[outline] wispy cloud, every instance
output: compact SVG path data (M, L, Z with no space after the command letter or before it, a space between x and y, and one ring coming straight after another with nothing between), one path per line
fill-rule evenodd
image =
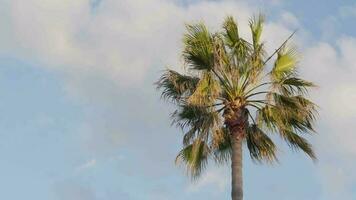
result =
M78 169L76 170L80 171L91 168L95 166L96 166L97 162L97 161L96 159L93 159L89 160L76 168Z
M336 41L336 45L321 42L311 47L304 53L305 57L302 63L304 75L313 80L319 85L314 94L314 98L320 107L319 135L315 138L315 145L318 151L319 158L318 173L320 176L320 182L323 187L324 194L323 199L333 199L337 198L346 199L352 199L352 191L350 188L354 187L356 181L356 177L353 172L354 166L354 159L356 155L356 143L354 139L356 126L354 122L356 119L356 111L355 107L356 97L356 66L355 62L356 46L356 38L343 36Z
M85 121L78 129L80 139L85 149L96 155L103 156L99 152L112 152L124 143L132 155L126 159L128 164L134 166L131 170L142 174L167 174L167 168L173 168L171 160L178 149L177 135L166 133L174 130L168 128L169 123L166 119L168 111L162 109L152 85L157 73L167 65L178 68L180 64L179 53L181 36L184 29L184 22L204 20L212 28L218 27L226 14L233 14L239 21L243 35L249 37L246 24L251 14L259 9L245 1L199 1L182 6L173 1L153 0L108 0L102 1L72 0L54 0L50 1L36 0L21 1L14 0L9 2L3 15L11 24L1 22L6 32L0 39L1 44L0 52L6 52L23 60L40 63L42 67L59 73L66 83L65 90L70 97L85 106ZM356 38L341 36L329 42L302 43L304 59L301 63L302 74L315 81L321 87L315 91L315 98L321 107L320 135L315 139L320 159L321 183L332 183L323 185L326 192L332 192L334 196L343 193L350 193L349 189L356 179L352 174L352 165L348 161L356 156L354 137L356 111L354 106L356 89L356 67L355 63L356 45ZM282 11L279 19L267 22L265 34L267 48L273 51L294 28L307 32L294 14ZM194 184L188 187L187 191L192 192L214 185L221 191L226 190L226 177L220 169L213 170ZM97 166L97 159L93 158L77 167L79 171ZM344 7L340 12L348 16L354 16L354 7ZM335 176L339 177L335 183L335 188L345 187L346 190L332 190ZM330 23L326 23L325 32L331 35ZM330 21L337 24L341 17L331 17ZM145 169L138 170L141 165L145 165ZM68 191L75 196L77 192ZM91 11L96 6L95 14Z

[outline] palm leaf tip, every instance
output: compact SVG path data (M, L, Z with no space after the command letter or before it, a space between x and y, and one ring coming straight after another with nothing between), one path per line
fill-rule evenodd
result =
M225 20L223 24L224 32L223 34L225 39L225 43L231 48L232 48L238 43L239 37L238 27L237 24L232 16L228 16Z
M207 144L203 141L199 139L197 139L191 144L186 146L180 151L175 160L176 164L181 164L185 165L188 174L194 179L198 178L206 167L208 162L208 156L210 152L210 150Z
M304 95L308 93L308 88L315 87L317 86L313 83L293 76L282 79L278 83L277 81L274 85L282 94L287 95L295 95L297 94Z
M291 131L283 131L283 137L288 143L291 148L295 150L301 150L309 156L313 161L317 161L317 158L315 152L314 152L311 144L304 138Z
M264 15L260 14L258 16L254 16L251 20L250 18L249 24L252 35L253 44L255 48L255 50L259 46L263 29L263 26L265 19Z
M167 100L172 100L170 101L176 102L178 101L186 95L188 95L194 91L199 81L199 78L193 76L185 75L179 73L173 70L167 69L169 70L166 70L155 84L157 89L162 89L161 97Z
M187 65L193 69L198 70L211 70L214 65L214 55L213 48L214 50L213 40L212 36L206 27L202 22L198 24L190 25L186 25L187 32L184 36L183 43L184 41L184 46L183 57Z
M295 47L291 47L287 48L288 47L283 47L277 54L277 58L274 64L274 66L271 72L272 78L272 79L276 81L280 81L296 73L296 66L298 62L298 55L297 51Z
M250 154L250 157L255 161L261 162L264 161L271 163L277 161L278 161L276 155L276 147L272 140L259 128L255 125L250 125L252 126L248 127L246 132L247 134L246 138L247 146L249 150Z

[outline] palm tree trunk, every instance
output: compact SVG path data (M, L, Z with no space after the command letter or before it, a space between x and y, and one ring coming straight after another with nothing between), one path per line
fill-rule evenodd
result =
M232 155L231 159L232 179L232 193L231 191L232 200L243 200L243 187L242 166L242 137L238 137L241 135L236 131L232 134Z

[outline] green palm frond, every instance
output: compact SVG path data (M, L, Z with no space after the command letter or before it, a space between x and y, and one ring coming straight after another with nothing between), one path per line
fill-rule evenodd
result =
M225 45L230 48L231 58L231 62L235 68L239 68L240 71L245 71L246 69L246 63L248 59L251 50L251 46L249 42L242 38L239 35L237 23L235 21L232 16L228 16L225 20L223 24L223 28L224 30L222 34L224 39Z
M220 86L219 82L213 77L212 73L208 72L204 72L201 79L200 79L195 90L188 99L188 103L195 106L211 106L216 100L216 99L220 94L221 89Z
M259 128L258 129L257 125L253 124L254 125L249 126L246 131L246 138L247 146L249 150L251 158L254 160L259 162L264 161L270 162L277 161L276 154L275 155L276 149L276 147L272 140Z
M267 129L270 132L276 132L278 131L278 127L277 124L280 123L280 117L275 107L273 106L267 105L257 110L257 118L256 123L257 123L259 127L263 127L263 129Z
M274 87L278 89L283 95L287 95L287 96L291 95L302 94L303 95L307 93L309 87L315 87L315 86L312 82L306 81L302 79L295 77L291 77L283 79L279 82L274 83Z
M235 21L232 16L228 16L225 20L223 24L223 28L224 30L223 35L225 40L225 44L231 48L232 49L238 43L240 39L238 29L237 23Z
M311 144L309 144L307 140L292 131L288 130L282 130L284 131L280 131L282 137L289 145L292 149L297 150L301 150L306 153L309 157L315 161L316 160L316 156L312 148Z
M229 55L225 46L224 40L221 35L217 34L214 37L214 43L213 41L214 47L214 57L215 65L214 69L219 70L217 71L222 70L226 73L227 72L226 70L230 71L231 69ZM229 74L224 74L227 75Z
M288 117L288 116L296 118L304 118L311 121L315 120L315 116L317 109L315 104L301 95L291 96L286 96L275 93L273 93L273 97L274 103L276 107L281 114L284 113L283 117Z
M294 97L299 104L300 105L299 108L298 112L293 112L297 114L296 115L295 119L299 119L298 123L299 125L298 129L296 125L292 126L297 129L300 132L308 133L309 132L315 132L313 125L317 117L317 108L316 104L311 101L300 95Z
M221 119L218 113L211 108L209 107L203 107L195 106L187 104L182 104L176 111L172 113L171 118L172 116L172 124L175 124L183 129L187 127L194 128L198 131L202 132L206 132L212 128L219 125Z
M193 25L187 25L186 27L188 33L184 35L184 46L183 57L186 63L191 69L198 70L211 70L214 66L214 53L213 36L209 32L204 24L201 23Z
M280 112L286 112L286 114L287 114L292 111L298 109L300 106L299 101L297 101L297 99L292 96L288 96L282 95L281 94L272 92L270 94L272 97L274 105L278 106L277 107L277 108L281 108Z
M258 113L258 122L263 125L271 131L276 132L287 129L291 129L298 132L305 133L310 133L314 132L313 124L316 118L315 116L316 112L316 106L314 103L299 95L297 96L285 96L275 93L273 93L272 97L273 101L269 104L257 111Z
M274 108L270 106L266 106L265 108L258 111L259 117L258 123L272 132L276 132L294 149L301 149L307 154L314 160L316 158L311 146L307 141L296 133L297 132L304 133L308 132L313 131L312 122L305 118L300 118L293 114L286 115L284 112L278 112L278 108Z
M240 39L235 45L233 49L232 50L232 54L236 56L233 60L234 62L235 60L235 65L239 70L240 74L242 74L246 73L247 69L249 68L248 63L249 60L251 60L250 55L252 54L251 49L251 44L245 40L244 39Z
M221 164L229 162L231 157L231 140L230 133L228 129L224 127L223 127L219 129L218 129L213 133L215 133L212 138L212 149L214 156L214 160L217 162L215 163Z
M297 53L295 48L287 48L285 47L280 50L277 54L277 58L274 64L274 66L271 72L271 77L273 81L279 82L284 79L287 78L295 73L297 62Z
M263 66L264 64L264 60L265 54L263 42L261 42L261 36L265 19L263 15L259 15L254 17L250 20L249 24L252 35L252 41L253 51L249 62L248 75L250 77L250 81L251 83L255 83L258 79L258 77L262 71Z
M193 179L199 177L199 176L204 169L205 169L208 162L208 157L210 153L210 150L206 142L200 139L196 139L193 143L186 146L180 151L176 158L176 164L181 164L185 165L186 168L188 173Z
M250 20L249 24L252 35L252 37L254 49L258 49L261 44L261 37L263 29L263 25L265 20L265 17L261 14L257 15L259 16L255 16Z
M183 75L173 70L172 70L167 69L163 74L160 79L156 82L157 88L163 90L161 96L166 99L176 102L180 100L186 96L191 95L195 90L199 81L199 78L187 75Z

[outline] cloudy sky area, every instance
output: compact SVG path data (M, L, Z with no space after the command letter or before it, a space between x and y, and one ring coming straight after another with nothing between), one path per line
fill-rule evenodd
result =
M310 1L258 0L250 1L228 0L218 1L184 0L0 0L0 178L0 199L59 200L165 200L228 199L230 195L229 172L228 168L211 166L200 180L192 183L181 168L174 166L174 158L181 145L181 133L177 129L170 127L169 114L172 109L161 100L152 83L159 77L160 71L167 67L179 69L181 65L180 54L182 33L186 22L204 21L213 29L218 28L227 14L235 16L239 23L243 34L247 36L247 21L252 14L261 11L268 17L264 37L269 51L273 51L293 30L299 29L293 41L298 45L302 56L300 64L301 74L320 85L311 96L320 106L320 119L317 125L319 134L310 138L315 147L319 160L316 164L302 154L292 153L282 142L279 148L280 163L272 166L255 165L245 154L244 167L245 199L332 200L336 199L349 200L356 199L356 144L355 140L356 100L356 30L354 24L356 17L356 4L351 1Z

